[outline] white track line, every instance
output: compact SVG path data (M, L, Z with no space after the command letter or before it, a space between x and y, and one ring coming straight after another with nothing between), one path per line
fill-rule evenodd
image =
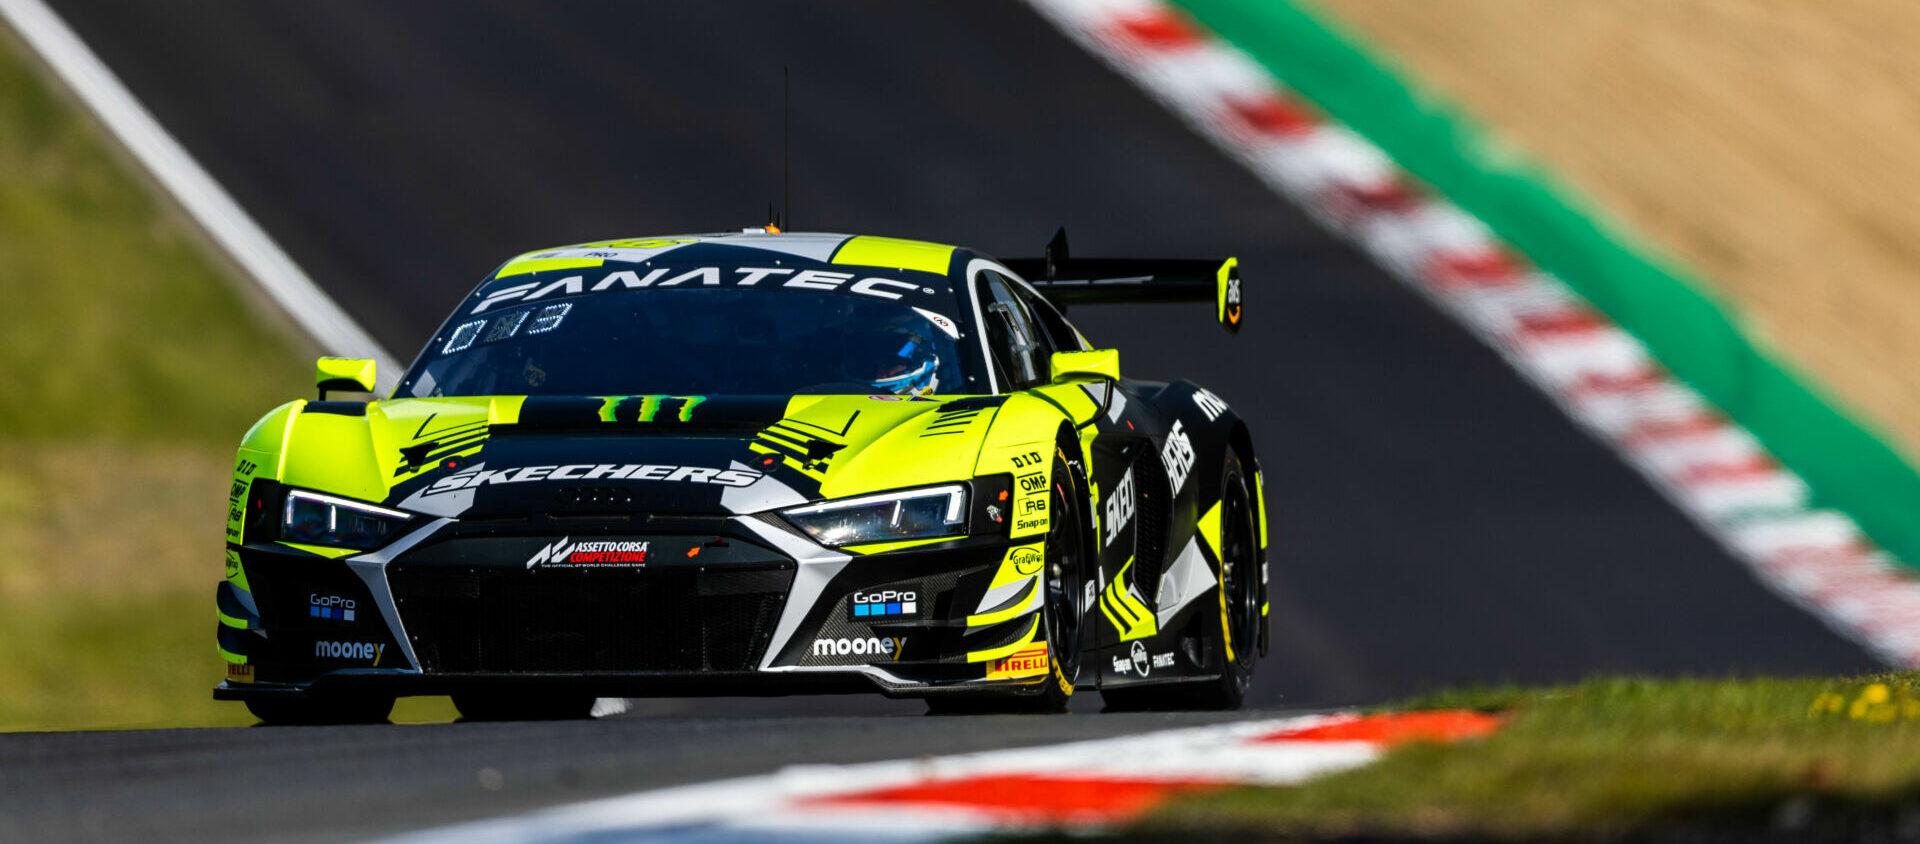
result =
M492 844L613 842L801 842L854 841L891 844L977 838L990 833L1060 827L1099 828L1125 813L1092 820L1056 814L1022 816L983 800L973 804L935 800L863 800L859 797L894 788L943 785L968 787L986 777L1042 777L1049 782L1233 784L1288 785L1370 763L1384 751L1382 743L1360 740L1271 740L1273 734L1359 720L1350 715L1336 714L1238 722L1045 746L847 765L794 765L769 774L631 794L424 831L384 840L392 844Z
M80 39L42 0L0 0L0 13L119 140L213 238L322 348L333 354L376 359L382 394L391 389L401 375L396 361L306 274L157 121Z

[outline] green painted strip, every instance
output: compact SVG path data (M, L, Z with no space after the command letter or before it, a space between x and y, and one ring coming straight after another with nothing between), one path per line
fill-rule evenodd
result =
M1494 148L1472 122L1414 88L1370 52L1292 0L1172 0L1209 28L1252 56L1287 85L1385 150L1400 166L1490 226L1504 241L1562 280L1637 338L1673 373L1759 438L1773 455L1811 485L1814 506L1846 511L1874 541L1912 567L1920 566L1920 473L1889 443L1744 333L1736 317L1693 279L1645 245L1608 226L1539 168Z

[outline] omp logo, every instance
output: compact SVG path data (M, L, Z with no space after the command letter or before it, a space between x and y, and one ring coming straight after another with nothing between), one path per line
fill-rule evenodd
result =
M427 496L490 485L523 483L538 481L564 481L609 479L684 482L740 487L751 485L763 475L758 471L740 469L718 469L703 467L643 464L571 464L556 466L535 466L462 472L437 479L425 492Z
M898 660L900 652L904 647L904 637L854 637L856 638L816 639L813 644L812 654L816 656L885 655Z
M1038 472L1020 476L1017 480L1021 493L1033 493L1043 491L1049 488L1049 481L1046 473Z
M1133 475L1130 467L1104 504L1105 518L1105 535L1103 545L1111 545L1135 515L1136 507Z
M1199 388L1193 393L1192 398L1197 407L1206 415L1209 421L1215 421L1227 408L1227 404L1216 395L1203 388Z
M533 282L511 285L487 293L471 312L478 314L495 305L514 301L529 302L552 296L567 296L653 287L670 287L684 285L707 287L723 286L750 287L766 282L765 286L830 291L844 289L850 293L888 300L900 300L904 293L920 293L920 285L898 280L875 277L856 279L854 274L810 269L748 267L724 268L710 267L656 267L643 276L634 270L618 270L607 275L588 287L584 275L567 277L543 285Z
M1190 440L1184 431L1181 420L1176 420L1169 431L1166 444L1161 451L1161 455L1173 493L1177 495L1182 489L1195 461L1195 456Z
M850 595L853 617L877 617L915 615L918 611L917 592L887 589L868 592L855 592Z
M377 666L385 645L363 642L315 641L315 656L319 658L344 659L369 659Z

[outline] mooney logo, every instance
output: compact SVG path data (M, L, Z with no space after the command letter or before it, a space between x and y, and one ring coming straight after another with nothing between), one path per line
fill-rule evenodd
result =
M877 655L886 655L897 661L904 646L904 637L854 637L856 638L816 639L813 644L813 656Z
M440 478L425 491L426 496L489 485L522 483L538 481L569 481L611 479L624 480L650 480L712 484L734 487L744 487L755 483L762 475L757 471L741 469L725 470L703 467L643 464L571 464L555 466L535 466L463 472Z
M370 659L377 666L385 645L363 642L316 641L315 656L321 658L344 659Z

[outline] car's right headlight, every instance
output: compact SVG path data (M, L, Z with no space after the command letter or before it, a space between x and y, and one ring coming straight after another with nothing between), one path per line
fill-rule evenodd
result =
M829 501L781 511L782 517L821 544L832 547L855 544L964 536L966 532L967 488L963 483Z
M299 543L366 550L377 548L392 540L412 517L409 513L343 498L301 490L288 490L284 501L279 539Z

